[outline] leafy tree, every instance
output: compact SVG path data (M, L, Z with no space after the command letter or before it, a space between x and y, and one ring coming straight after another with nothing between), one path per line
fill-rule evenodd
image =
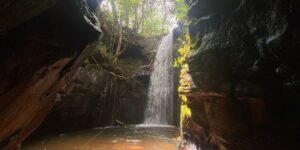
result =
M174 24L175 20L174 15L171 13L174 9L174 5L173 0L105 0L102 6L102 11L110 12L113 19L114 25L121 24L125 27L130 28L134 33L138 33L147 36L158 35L162 34L167 31Z
M174 4L175 4L174 8L173 10L177 18L177 20L184 21L188 20L187 19L186 16L189 9L189 7L185 2L185 0L175 0Z
M144 36L153 36L162 35L169 31L171 28L176 26L177 20L186 20L186 15L188 7L183 0L104 0L101 7L100 14L107 14L105 20L109 21L113 27L111 31L109 51L115 56L114 62L117 63L118 57L122 52L123 49L126 49L126 44L123 39L129 32L133 34L138 34Z

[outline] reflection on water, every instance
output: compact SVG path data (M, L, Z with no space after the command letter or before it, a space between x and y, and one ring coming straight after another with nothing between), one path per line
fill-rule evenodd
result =
M139 125L141 126L117 127L111 127L99 128L71 133L62 134L51 136L47 136L37 137L33 139L30 139L24 143L22 149L27 150L177 150L179 143L179 129L175 127L169 126L147 126Z

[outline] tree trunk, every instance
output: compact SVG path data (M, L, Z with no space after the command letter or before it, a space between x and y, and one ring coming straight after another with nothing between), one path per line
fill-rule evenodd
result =
M162 29L162 35L164 32L164 25L166 21L167 17L167 15L168 15L166 11L167 9L166 0L164 0L164 9L165 7L164 12L164 17L162 21L162 27L161 25Z
M123 16L123 12L122 12L119 19L120 19L119 22L119 27L118 32L119 30L118 36L119 34L118 39L117 47L115 55L116 57L114 59L114 63L117 64L118 58L119 52L120 54L121 49L123 34L122 35L123 29L122 30L123 23L122 25L123 19L122 21Z
M144 14L145 7L144 9L145 5L145 2L143 1L141 5L142 5L141 8L141 15L139 19L138 18L139 21L138 22L136 31L139 32L140 29L145 17Z

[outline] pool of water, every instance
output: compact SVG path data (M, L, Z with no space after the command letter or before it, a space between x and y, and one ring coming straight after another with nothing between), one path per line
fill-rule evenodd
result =
M22 146L22 150L177 150L180 142L180 138L179 129L173 126L139 125L138 126L116 127L110 127L96 128L88 130L80 131L69 133L63 133L55 135L41 136L30 139L25 142Z

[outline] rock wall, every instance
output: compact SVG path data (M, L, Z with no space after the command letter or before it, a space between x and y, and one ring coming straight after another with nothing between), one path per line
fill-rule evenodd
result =
M62 89L61 89L57 98L57 102L54 108L49 114L35 135L44 134L72 132L71 131L102 126L117 125L121 122L128 124L138 124L143 122L144 118L144 111L146 103L150 74L150 68L138 69L142 66L150 64L155 50L159 42L159 38L146 38L140 37L128 44L126 49L120 56L117 64L112 62L112 58L109 57L108 53L103 52L110 45L111 45L106 33L100 41L97 41L99 49L95 49L92 54L78 70L73 77L71 82ZM134 77L126 79L118 78L118 76L129 77L133 74L137 74Z
M99 23L92 10L91 3L87 3L90 0L39 1L31 1L19 0L15 1L1 0L0 43L1 54L0 59L0 93L0 149L17 149L18 145L42 122L44 118L55 103L55 98L57 93L70 79L82 62L91 52L93 46L88 44L98 39L101 32Z
M198 88L189 94L189 105L193 111L187 138L197 142L204 149L216 149L245 150L257 149L261 150L272 149L297 149L299 146L298 142L300 138L300 113L299 109L300 105L299 89L300 85L299 67L300 47L299 20L300 14L299 10L300 2L292 0L191 0L186 2L190 4L189 16L192 21L189 27L192 40L192 51L189 60L190 72L197 87Z
M56 104L36 133L36 134L63 133L68 132L101 126L120 125L118 122L122 122L128 124L137 124L143 122L145 102L146 102L148 86L149 75L142 75L132 79L124 80L120 80L104 71L99 69L95 70L90 70L89 66L84 67L80 67L76 73L72 82L61 91L62 93L58 96Z

